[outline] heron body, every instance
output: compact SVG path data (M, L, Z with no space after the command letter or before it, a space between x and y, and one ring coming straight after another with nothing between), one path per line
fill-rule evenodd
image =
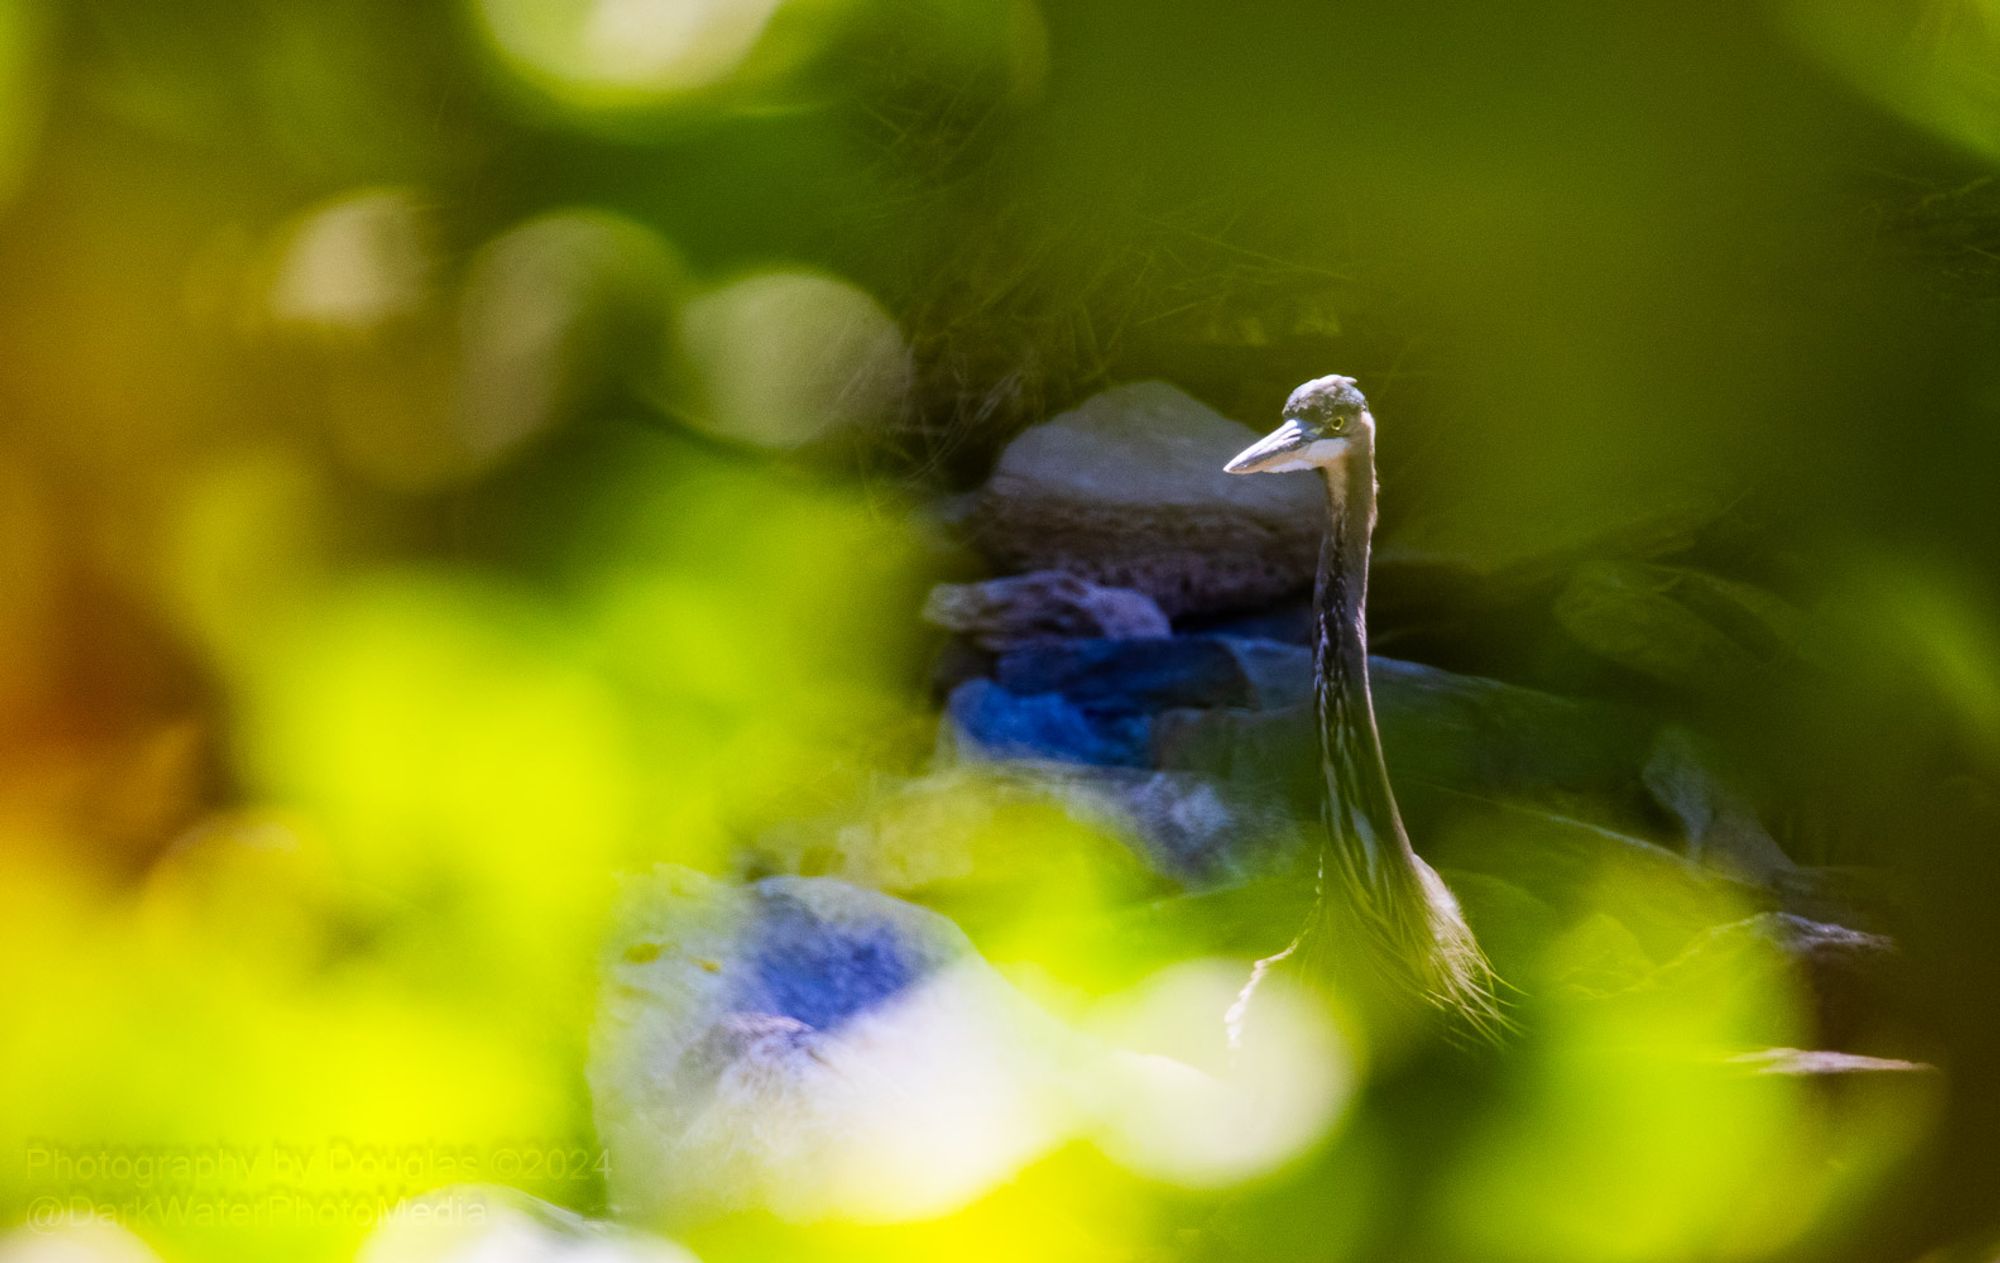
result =
M1486 1035L1502 1026L1492 971L1450 890L1410 845L1383 758L1370 689L1365 611L1372 534L1376 518L1375 422L1352 378L1332 376L1306 383L1290 396L1281 427L1228 463L1233 474L1315 471L1325 482L1328 516L1315 587L1314 694L1324 788L1316 895L1310 921L1286 953L1366 1008L1440 1011L1465 1031Z

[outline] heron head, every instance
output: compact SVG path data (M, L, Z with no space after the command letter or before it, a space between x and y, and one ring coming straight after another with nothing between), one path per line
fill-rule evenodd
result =
M1293 392L1284 408L1282 425L1231 460L1225 467L1228 473L1241 474L1286 472L1330 467L1340 462L1356 439L1372 435L1374 423L1365 399L1351 377L1327 376L1308 382Z

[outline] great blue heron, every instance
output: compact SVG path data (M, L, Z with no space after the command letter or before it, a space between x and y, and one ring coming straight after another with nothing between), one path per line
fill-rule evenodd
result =
M1316 898L1310 919L1290 948L1260 965L1252 985L1271 964L1296 954L1313 971L1367 1009L1427 1007L1442 1011L1468 1031L1489 1034L1502 1026L1492 971L1449 888L1411 848L1388 777L1371 699L1365 612L1371 541L1376 516L1375 421L1353 378L1328 375L1300 386L1286 402L1282 426L1228 462L1227 472L1241 474L1317 471L1325 482L1329 512L1315 587L1314 691L1324 789Z

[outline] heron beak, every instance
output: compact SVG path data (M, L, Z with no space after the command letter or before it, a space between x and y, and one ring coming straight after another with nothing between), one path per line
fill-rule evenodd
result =
M1312 437L1298 420L1286 420L1280 427L1239 454L1224 466L1226 472L1233 474L1284 472L1309 468L1306 451L1312 444Z

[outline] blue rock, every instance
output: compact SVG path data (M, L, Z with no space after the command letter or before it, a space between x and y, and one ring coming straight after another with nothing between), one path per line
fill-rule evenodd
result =
M751 888L755 902L750 931L757 945L751 956L751 975L757 984L740 999L748 1010L794 1019L816 1030L831 1030L850 1017L884 1001L919 979L934 963L933 955L911 940L907 928L884 920L837 920L800 898L776 878Z
M1223 638L1238 662L1249 685L1252 709L1271 710L1306 704L1311 699L1314 679L1311 649L1264 638Z
M969 1200L1063 1138L1067 1115L1052 1103L1071 1055L1066 1031L1023 998L981 959L961 929L934 911L832 879L778 877L740 886L667 865L627 880L609 942L587 1071L596 1128L609 1160L608 1195L621 1220L666 1226L751 1209L803 1222L860 1213L903 1219ZM1014 1122L1026 1122L985 1155L985 1165L939 1169L930 1152L907 1143L941 1118L962 1119L978 1135L1001 1135Z
M1107 713L1151 713L1170 708L1243 707L1262 709L1293 704L1308 698L1311 678L1310 652L1299 646L1261 639L1198 635L1167 638L1105 638L1043 642L1020 647L1000 656L995 675L1002 688L1019 695L1056 694L1079 707Z
M1054 691L1021 695L983 678L962 683L948 698L947 714L961 752L977 757L1005 759L1047 759L1104 766L1144 766L1150 750L1150 718L1128 711L1106 711L1078 706Z
M936 914L881 894L827 879L772 877L743 887L721 883L693 871L664 865L626 881L609 970L625 987L638 987L659 1001L698 1007L709 1015L750 1014L787 1020L826 1033L898 994L970 949L962 934Z

